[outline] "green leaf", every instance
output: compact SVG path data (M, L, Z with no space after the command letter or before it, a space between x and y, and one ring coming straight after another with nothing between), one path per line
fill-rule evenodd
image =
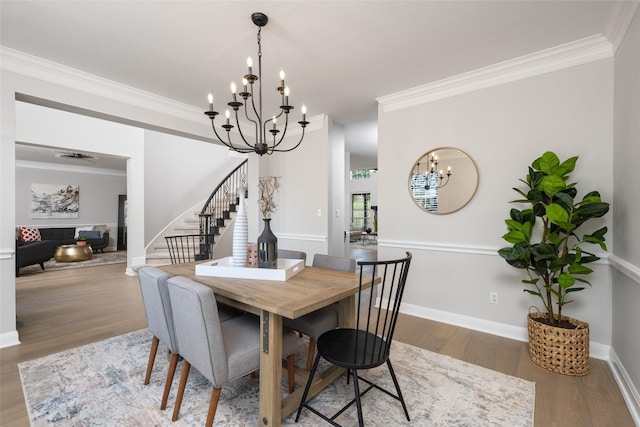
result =
M575 167L576 163L578 159L578 156L575 156L568 159L558 166L554 168L553 169L553 173L560 176L564 176L573 171Z
M571 274L565 273L563 273L558 276L558 282L559 286L565 289L569 288L574 285L576 280L575 279Z
M505 220L506 225L509 230L516 230L521 231L523 227L523 225L517 221L513 220Z
M516 249L512 247L506 247L499 250L498 253L501 257L508 261L511 261L520 259L520 252Z
M561 191L557 193L556 192L555 197L556 201L563 205L564 209L565 208L573 207L573 201L574 201L573 197L566 192L565 191Z
M551 175L553 169L559 165L560 163L559 159L555 153L549 151L544 153L541 157L535 160L532 164L533 168L544 172Z
M570 265L568 268L569 273L574 274L589 274L593 272L594 271L590 268L583 265L577 264L573 264L575 265Z
M540 187L548 197L553 197L557 193L562 190L566 188L566 185L564 181L561 177L554 175L548 175L543 178Z
M503 239L508 242L514 244L526 241L526 239L525 235L521 232L516 230L512 230L502 236Z
M563 226L563 225L568 223L570 218L569 214L565 208L558 204L553 203L546 207L546 214L550 221L555 224Z

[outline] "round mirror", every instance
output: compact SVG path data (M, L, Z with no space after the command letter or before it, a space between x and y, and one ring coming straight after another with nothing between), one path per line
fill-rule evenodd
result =
M419 207L430 213L437 214L449 214L459 210L469 203L477 189L479 177L476 166L472 159L463 151L452 147L442 147L427 152L414 163L409 176L409 187L410 195Z

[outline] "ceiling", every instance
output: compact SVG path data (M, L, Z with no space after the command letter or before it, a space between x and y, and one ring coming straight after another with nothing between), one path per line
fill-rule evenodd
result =
M263 71L265 114L272 115L270 105L280 105L275 96L281 67L286 73L286 81L291 90L290 101L297 108L291 113L296 121L303 101L308 109L308 116L323 113L344 124L348 150L365 156L376 155L376 98L597 34L606 34L608 18L616 2L607 1L213 1L13 1L1 0L0 41L2 45L92 74L203 109L207 108L206 94L213 93L218 111L229 99L229 82L234 79L239 85L246 70L246 58L251 55L257 63L256 28L250 20L251 13L259 11L269 15L269 23L262 30Z

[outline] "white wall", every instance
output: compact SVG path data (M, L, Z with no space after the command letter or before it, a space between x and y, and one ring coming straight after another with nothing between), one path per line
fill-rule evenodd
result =
M272 216L271 227L278 240L278 248L305 251L310 261L315 253L327 253L329 237L329 164L329 124L326 115L313 119L311 126L307 128L303 142L296 150L286 153L276 153L264 159L267 163L260 171L261 176L270 175L282 177L280 189L276 196L277 210ZM288 136L291 141L298 141L299 135ZM258 232L262 232L263 227L261 224Z
M328 248L327 253L332 255L343 256L345 251L344 238L344 231L348 230L348 226L350 222L350 205L345 204L346 196L346 190L348 171L346 167L346 163L345 131L345 127L331 120L329 128L329 166L328 170L329 186L329 203L327 215L328 223Z
M147 244L173 220L182 214L186 208L191 207L206 199L225 176L236 166L242 162L243 158L230 158L228 149L221 146L153 131L144 131L145 147L145 208L150 214L145 217L145 244Z
M613 272L613 347L617 367L632 391L624 395L634 416L640 422L640 335L638 328L640 321L640 230L639 214L640 210L640 170L638 166L640 159L640 13L636 13L624 40L615 57L614 150L613 172L615 191L613 201L614 239L612 260L617 267ZM635 401L631 398L635 394Z
M40 144L110 154L127 158L127 193L129 197L129 222L134 225L128 234L128 270L137 263L144 262L144 143L143 128L167 129L182 135L192 135L197 139L211 139L210 123L202 119L202 112L198 109L146 93L28 56L2 49L0 97L0 193L2 198L0 212L0 347L19 344L19 337L16 329L15 292L15 141L33 141ZM69 115L59 121L55 116L43 117L36 114L17 114L20 103L15 101L17 97L48 105L53 104L66 110L81 111L94 115L136 124L139 128L104 121L96 127L85 126L91 118L79 115L69 124ZM34 120L35 126L22 126L17 120ZM24 130L36 135L36 139L18 134Z
M573 178L580 183L579 195L597 188L607 202L613 200L612 143L613 60L608 59L430 102L386 112L381 107L379 118L379 257L399 256L406 248L414 253L405 299L415 314L442 319L460 317L481 319L519 332L525 326L528 306L541 304L522 292L522 272L510 267L495 251L507 244L500 238L506 231L504 223L510 208L509 202L518 196L512 189L527 172L527 166L546 150L555 151L563 159L578 154L580 158ZM450 215L431 215L419 209L408 195L407 177L415 161L428 150L441 146L456 147L466 152L478 166L480 184L474 199L462 210ZM609 268L601 262L591 279L593 287L576 297L576 301L565 307L564 313L591 323L591 340L606 345L611 344L611 280ZM493 291L499 293L499 304L489 304L489 294ZM611 215L600 223L612 226ZM433 147L425 146L425 141L437 141ZM397 148L397 140L403 141L403 150Z
M144 237L143 233L144 219L144 142L142 129L46 107L22 102L16 102L16 140L33 144L57 147L68 149L102 153L127 157L127 182L124 194L128 194L128 219L127 268L129 269L135 265L144 263L144 259L136 261L144 256ZM118 204L117 196L113 202L116 209Z

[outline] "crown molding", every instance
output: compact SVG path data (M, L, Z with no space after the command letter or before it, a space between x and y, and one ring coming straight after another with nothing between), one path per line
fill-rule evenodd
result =
M414 88L377 98L383 113L410 107L470 92L544 74L612 57L613 49L611 42L604 36L600 34L506 61Z
M614 53L616 53L623 40L637 10L640 5L640 2L636 1L622 1L614 2L611 9L605 25L605 33L613 45Z
M126 177L126 171L113 169L96 168L88 166L70 165L22 160L16 160L15 165L16 168L25 168L46 170L55 171L79 173L83 173L101 175L119 176Z
M16 50L0 45L0 69L23 75L54 84L75 89L98 96L194 122L202 123L203 117L202 110L187 104L182 103L100 77L60 64Z

